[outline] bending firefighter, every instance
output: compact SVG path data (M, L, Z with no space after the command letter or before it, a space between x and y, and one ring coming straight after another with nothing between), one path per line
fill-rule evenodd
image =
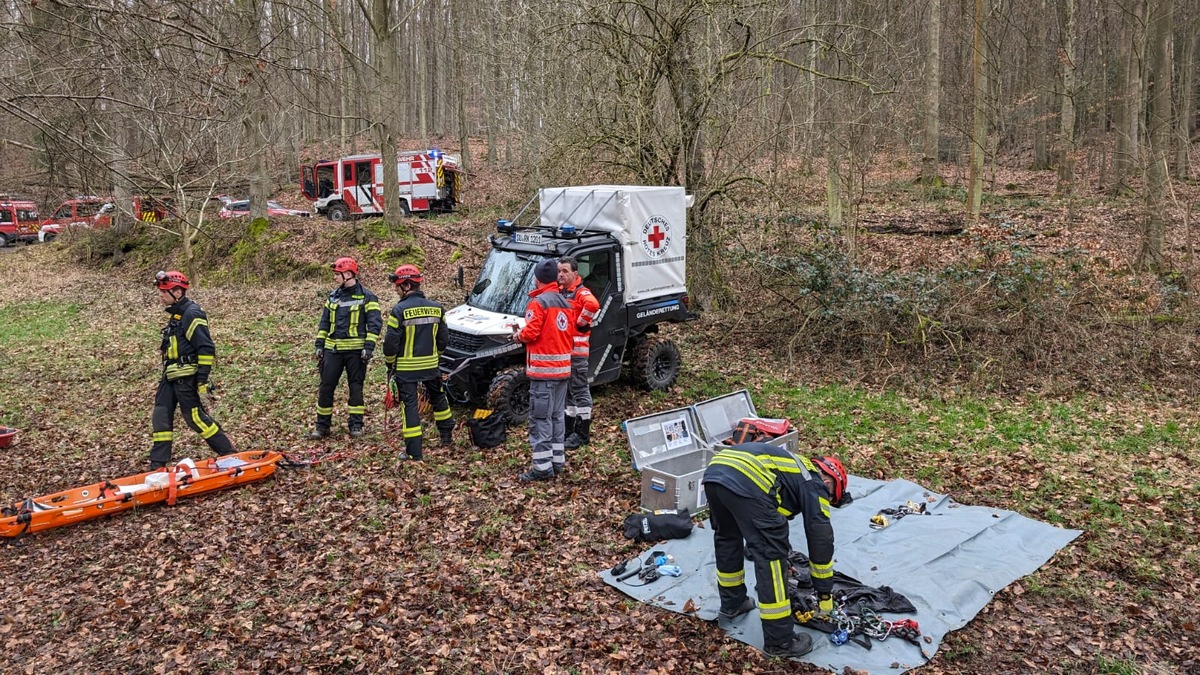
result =
M530 411L529 432L532 449L532 468L518 476L521 482L551 480L565 468L564 432L564 413L568 382L571 375L571 356L574 319L570 304L558 291L558 265L554 259L544 259L536 264L534 270L537 286L529 294L531 299L526 308L524 328L513 333L512 341L524 343L526 348L526 374L529 381Z
M830 506L841 506L852 499L846 492L848 473L836 457L811 458L797 457L782 448L765 443L745 443L716 453L704 474L703 482L711 513L721 610L718 617L727 621L753 610L756 604L747 595L743 565L747 548L754 562L759 612L767 655L789 658L801 656L813 649L810 635L795 631L787 589L788 556L791 551L788 520L803 514L812 583L818 594L818 612L827 615L833 611L832 591L834 535L830 519Z
M157 389L152 416L152 446L149 459L150 471L164 466L171 460L174 435L173 425L177 405L187 425L201 436L218 455L233 454L235 450L230 440L204 408L200 395L208 393L210 373L215 361L215 345L211 338L206 313L186 295L189 285L187 277L178 271L160 272L156 275L155 286L170 318L162 333L161 349L163 361L163 374Z
M591 290L584 286L578 272L578 264L575 258L568 256L558 259L558 281L561 293L572 305L575 321L575 327L571 357L571 369L565 411L565 448L572 449L589 444L592 413L592 400L588 379L590 346L589 334L600 308L599 302Z
M348 412L348 429L351 437L363 436L363 419L365 412L363 389L367 366L372 356L382 328L382 321L377 297L358 281L358 265L354 259L342 256L331 265L338 287L330 293L323 307L315 343L315 351L320 377L315 430L307 437L311 440L322 439L330 434L334 393L344 371L346 375L349 393Z
M418 386L423 384L432 407L442 446L452 445L453 419L439 371L439 358L449 339L442 305L426 298L420 287L424 277L416 266L407 264L399 267L389 277L401 299L394 306L387 320L387 332L382 347L389 374L388 387L395 386L403 403L403 434L407 458L422 460L423 437L418 402Z

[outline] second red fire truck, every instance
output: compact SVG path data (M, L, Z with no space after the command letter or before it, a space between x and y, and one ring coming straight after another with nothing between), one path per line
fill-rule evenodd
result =
M344 221L353 217L383 213L384 188L382 158L377 154L359 154L332 160L323 160L301 167L301 193L313 202L314 211L334 221ZM461 181L458 158L435 149L427 151L406 151L397 153L397 162L401 207L405 215L426 211L444 212L453 211L458 200Z

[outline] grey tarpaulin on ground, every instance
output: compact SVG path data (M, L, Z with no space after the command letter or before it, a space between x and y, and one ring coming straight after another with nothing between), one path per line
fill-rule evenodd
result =
M934 494L907 480L878 481L851 476L849 488L855 499L849 506L832 512L836 543L835 569L871 586L889 586L906 596L919 611L914 615L885 615L885 619L915 618L930 641L923 648L932 657L947 633L966 625L991 599L994 593L1036 570L1081 533L1032 520L1008 510L959 505L947 496ZM599 575L608 584L643 602L681 613L690 599L696 610L692 615L704 620L715 620L719 609L711 529L706 521L686 539L665 541L646 549L636 564L652 549L672 554L684 574L679 577L665 577L641 587L637 577L618 583L606 569ZM896 638L874 643L870 651L850 643L836 647L825 634L810 630L815 647L803 660L839 673L846 666L875 673L901 673L924 663L916 646ZM894 508L909 501L925 502L931 515L910 515L881 530L870 529L870 518L883 508ZM723 626L731 637L761 649L763 645L758 612L751 612ZM792 521L792 547L806 551L801 517ZM746 577L751 596L755 598L753 564L746 563Z

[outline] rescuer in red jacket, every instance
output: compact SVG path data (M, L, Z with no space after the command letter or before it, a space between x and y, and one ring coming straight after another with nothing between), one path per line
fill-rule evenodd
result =
M543 259L533 268L537 286L530 294L531 300L527 305L524 328L514 332L512 340L526 344L526 374L530 382L530 443L532 447L532 468L518 476L522 482L550 480L563 470L565 463L564 438L564 414L568 381L571 375L571 356L574 331L574 316L570 304L558 290L558 262L554 259Z

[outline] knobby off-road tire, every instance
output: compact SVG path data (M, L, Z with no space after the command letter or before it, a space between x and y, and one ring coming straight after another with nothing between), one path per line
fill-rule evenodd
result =
M508 425L514 426L526 423L530 415L529 382L523 366L513 366L498 372L491 382L486 397L487 406L496 413L504 414Z
M648 336L636 345L632 359L630 376L634 383L641 388L648 390L667 390L677 381L681 365L681 355L675 343L670 339L654 336Z
M340 203L330 206L327 212L328 219L335 222L344 222L350 220L350 212L347 206Z

